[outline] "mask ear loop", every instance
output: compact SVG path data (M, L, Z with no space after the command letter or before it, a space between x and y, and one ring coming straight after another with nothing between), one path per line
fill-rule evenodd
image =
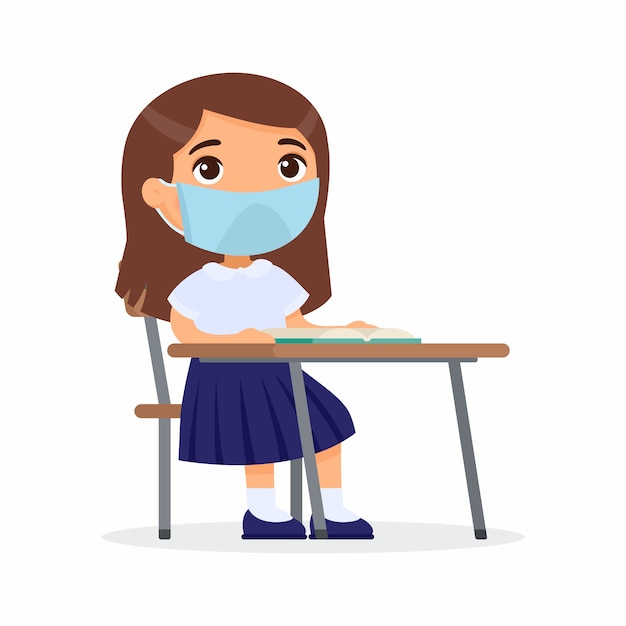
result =
M184 236L184 231L180 229L175 226L168 220L160 209L156 208L155 210L165 223L173 230L182 236ZM160 178L158 180L164 185L170 187L177 187L177 184L168 183Z

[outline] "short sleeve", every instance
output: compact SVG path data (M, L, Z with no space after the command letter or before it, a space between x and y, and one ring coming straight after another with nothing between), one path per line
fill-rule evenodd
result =
M203 310L206 297L206 279L202 270L198 270L189 276L176 286L168 298L168 301L176 311L185 317L195 321L199 318Z
M272 292L274 296L280 304L285 318L301 308L310 295L297 281L281 268L274 266L272 278L273 286Z

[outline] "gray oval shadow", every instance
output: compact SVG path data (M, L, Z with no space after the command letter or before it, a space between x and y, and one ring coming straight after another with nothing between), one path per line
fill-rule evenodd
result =
M469 526L397 522L373 522L375 539L368 540L241 540L241 522L220 522L173 525L170 540L159 540L157 528L153 526L113 531L102 536L104 540L120 544L152 548L197 551L251 553L362 553L429 551L480 548L517 542L525 538L520 533L499 529L487 529L487 540L475 540L473 528Z

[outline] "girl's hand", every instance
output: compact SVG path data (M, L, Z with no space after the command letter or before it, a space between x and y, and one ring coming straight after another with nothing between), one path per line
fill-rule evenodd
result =
M274 338L269 334L258 330L253 328L248 328L241 331L235 335L238 343L275 343Z
M377 328L377 326L369 324L363 321L358 320L350 323L345 327L352 328Z

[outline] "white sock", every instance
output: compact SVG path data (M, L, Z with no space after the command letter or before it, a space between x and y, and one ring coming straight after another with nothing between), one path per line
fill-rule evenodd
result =
M347 509L343 505L343 493L341 488L321 488L321 494L324 511L324 515L327 520L338 522L349 522L359 520L359 516Z
M275 488L246 488L248 508L253 515L259 519L270 522L281 522L288 521L292 519L290 515L276 506Z

